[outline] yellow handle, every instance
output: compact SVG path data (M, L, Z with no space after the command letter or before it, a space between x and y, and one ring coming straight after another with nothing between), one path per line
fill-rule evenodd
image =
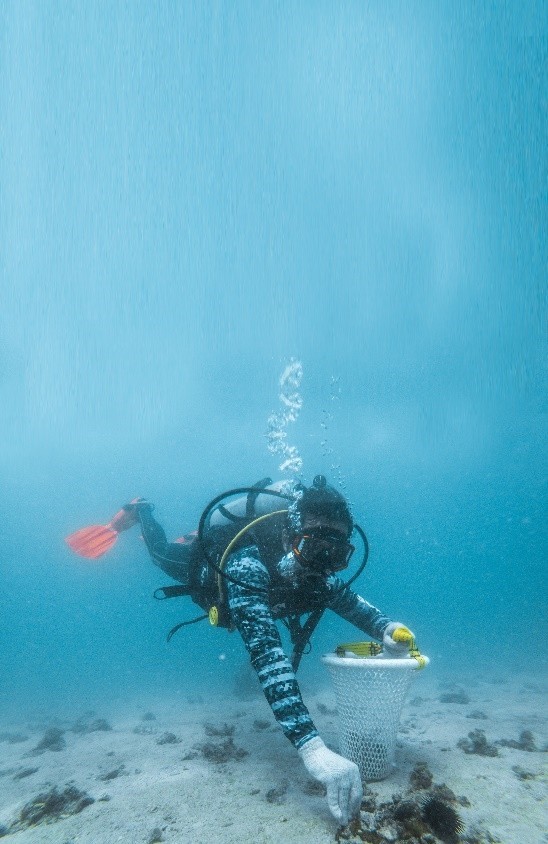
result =
M376 642L367 641L365 642L345 643L336 647L336 654L340 657L345 657L350 653L357 657L364 658L381 655L382 651L382 646ZM393 640L408 643L409 649L409 656L417 661L419 670L423 668L427 665L427 659L422 656L410 631L406 628L402 626L397 628L392 635ZM397 633L402 638L396 638Z
M337 655L343 657L349 652L359 657L367 657L379 655L382 650L382 646L378 642L364 641L363 642L345 643L337 646L336 651Z
M400 626L395 629L391 635L391 637L395 642L404 643L410 643L413 638L413 634L408 628L404 626Z

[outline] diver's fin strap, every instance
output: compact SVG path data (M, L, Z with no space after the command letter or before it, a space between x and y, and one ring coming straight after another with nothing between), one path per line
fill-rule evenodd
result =
M204 614L193 619L179 623L170 630L167 636L167 642L169 642L175 633L183 627L196 623L208 618L208 614Z
M153 592L153 597L158 600L164 600L170 598L184 596L189 594L189 590L188 587L181 585L160 587Z

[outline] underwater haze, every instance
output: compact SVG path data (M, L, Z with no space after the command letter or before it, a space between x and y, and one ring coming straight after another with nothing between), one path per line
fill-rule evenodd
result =
M8 2L0 6L0 463L1 539L0 701L3 712L67 711L144 694L229 693L246 655L239 636L198 623L165 642L170 627L199 613L188 598L157 603L151 593L170 579L152 565L136 530L121 535L114 549L95 563L72 555L63 538L84 525L107 522L130 498L145 496L171 539L195 529L206 502L225 489L293 475L268 448L268 417L282 411L279 378L291 361L302 364L302 409L284 431L301 458L304 483L321 472L347 495L371 546L369 563L355 586L370 602L411 627L438 676L494 675L523 659L545 671L547 534L546 529L546 79L547 5L541 2L462 3L270 2ZM326 614L301 669L305 684L327 682L318 656L357 632L340 619Z

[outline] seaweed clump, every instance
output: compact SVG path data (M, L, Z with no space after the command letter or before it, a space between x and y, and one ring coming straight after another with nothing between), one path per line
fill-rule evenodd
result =
M493 744L488 743L484 730L477 729L468 733L468 738L462 738L457 742L457 746L461 748L465 753L479 755L489 757L493 757L498 756L498 748Z
M139 735L153 735L157 733L157 729L151 725L140 724L133 728L133 733Z
M181 743L181 739L177 737L174 733L170 732L165 732L155 740L158 745L177 744Z
M482 710L476 709L464 716L469 719L483 720L487 720L488 718L487 714Z
M230 761L240 761L248 755L248 751L235 745L233 738L229 737L225 741L220 743L212 742L207 742L199 746L198 749L204 758L209 761L219 764L226 763Z
M119 776L127 774L127 771L125 770L125 766L122 762L119 766L103 774L97 776L97 779L101 781L108 782L119 777Z
M451 844L461 841L460 834L464 829L463 822L453 805L458 802L469 805L465 797L458 799L446 785L440 784L415 794L412 789L404 796L395 793L390 801L378 803L373 792L367 790L362 801L360 815L338 831L335 839L339 842L348 841L354 844L361 842L368 844L388 844L388 842L401 842L407 844L436 844L441 841Z
M520 735L518 740L508 739L501 739L496 741L495 744L501 746L529 752L536 752L538 751L533 734L530 730L523 730Z
M92 714L80 716L70 729L74 733L82 735L88 734L93 732L112 731L112 727L105 718L94 718Z
M268 790L265 795L265 798L268 803L280 805L285 802L286 796L288 789L288 781L284 780L278 787L274 787Z
M400 841L415 844L430 842L434 844L439 840L452 844L458 841L458 835L464 828L463 822L453 807L433 796L424 801L414 797L404 798L395 794L390 801L376 805L373 811L361 811L359 817L351 821L347 826L340 829L336 836L337 841L365 842L365 844L386 844L390 842ZM369 799L369 809L373 808Z
M470 698L463 689L457 689L457 690L440 695L439 701L443 703L449 703L466 704L470 703Z
M64 738L64 730L56 727L52 727L47 729L43 737L37 745L30 751L26 755L30 756L39 755L48 750L58 752L66 748L66 742Z
M431 787L433 780L433 776L426 763L417 763L411 772L409 779L411 790L418 790L427 789Z
M55 786L48 791L39 794L22 808L18 819L9 828L10 834L26 828L58 821L71 815L77 814L96 801L91 796L72 785L68 785L62 792Z
M197 750L207 760L216 763L222 764L231 761L240 761L248 755L248 751L235 745L233 737L235 730L235 726L226 724L215 725L207 721L204 725L204 731L208 737L219 739L224 738L224 741L211 741L195 746Z
M230 737L234 735L235 729L235 725L229 725L226 723L218 726L213 724L207 721L204 725L204 731L207 736L212 737Z

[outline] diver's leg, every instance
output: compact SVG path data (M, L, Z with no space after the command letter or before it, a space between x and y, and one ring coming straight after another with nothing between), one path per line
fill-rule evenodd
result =
M153 517L150 507L139 507L139 517L143 538L154 563L162 569L166 574L184 585L189 586L190 554L192 543L168 543L163 529Z

